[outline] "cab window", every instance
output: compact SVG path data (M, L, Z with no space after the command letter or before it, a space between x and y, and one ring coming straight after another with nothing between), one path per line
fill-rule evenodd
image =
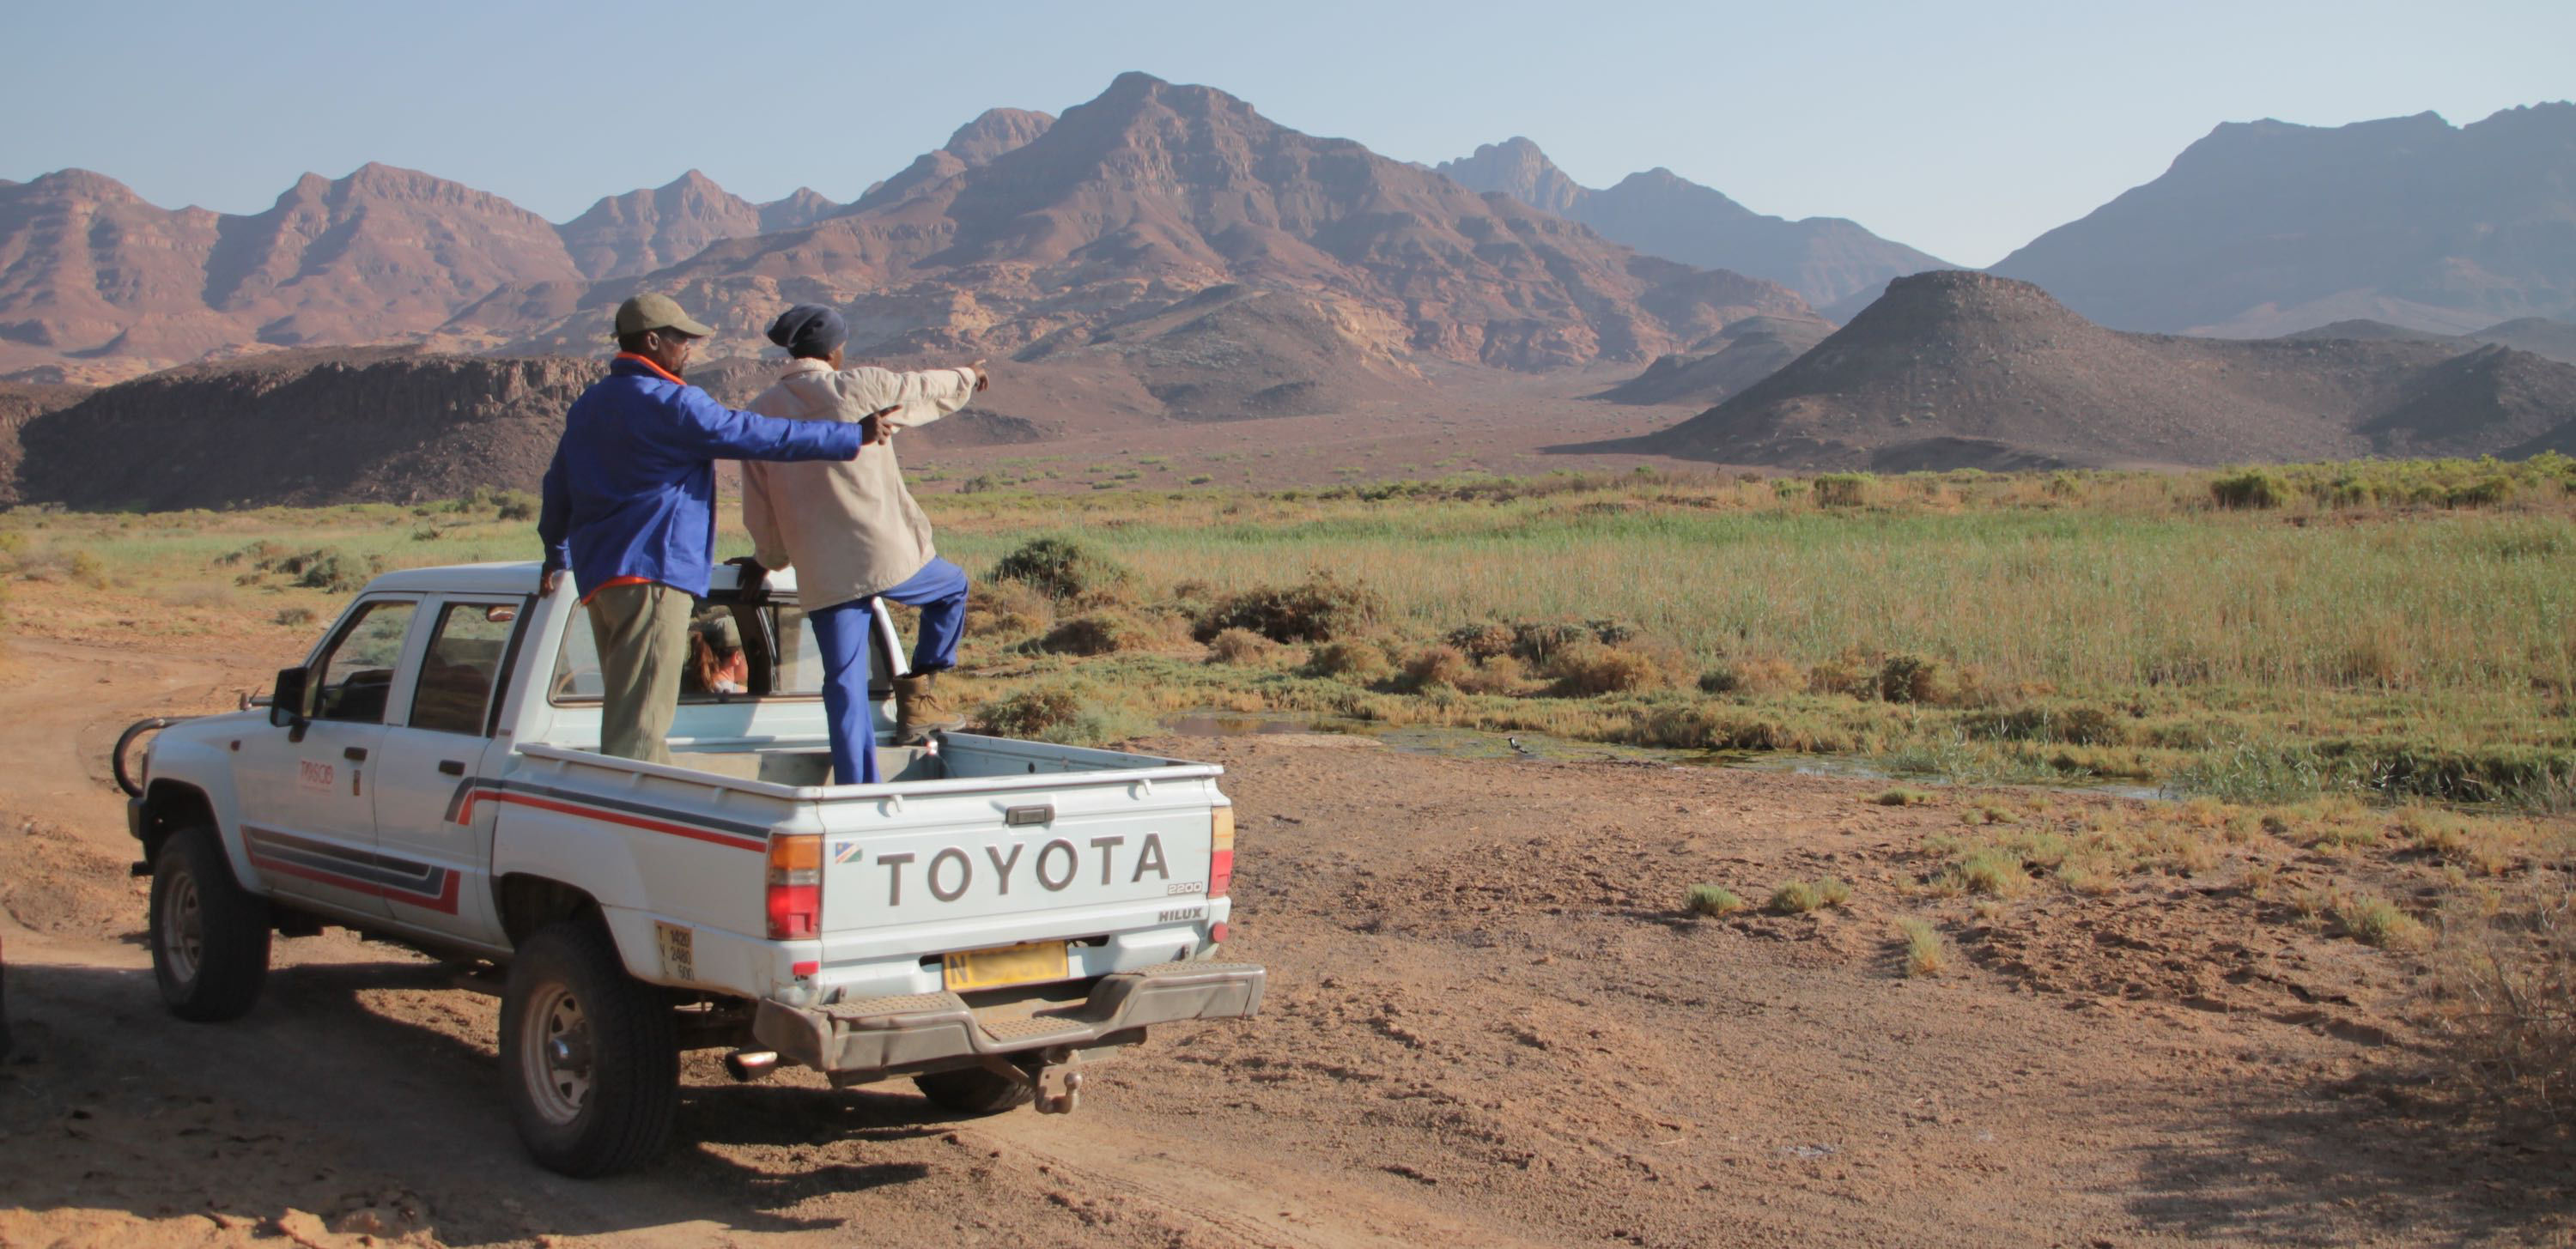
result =
M754 606L702 599L695 601L683 655L680 703L725 702L744 697L818 697L822 686L822 662L811 624L796 604L775 602ZM602 691L601 660L587 611L571 615L549 684L550 701L558 705L599 701ZM881 645L872 648L873 681L880 686L891 679L887 658Z
M317 674L313 720L382 723L403 644L417 605L408 601L375 601L361 606L314 668Z
M425 652L410 709L409 728L478 735L484 734L490 705L518 615L515 605L482 603L451 603L440 608Z

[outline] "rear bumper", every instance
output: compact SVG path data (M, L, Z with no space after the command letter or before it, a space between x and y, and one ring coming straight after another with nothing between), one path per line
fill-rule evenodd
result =
M946 992L858 1000L808 1008L762 1000L753 1019L756 1038L783 1056L825 1072L858 1074L920 1069L940 1061L1063 1047L1076 1049L1137 1038L1115 1036L1161 1023L1245 1017L1256 1013L1265 989L1266 971L1260 964L1213 962L1166 963L1101 977L1086 1000L1028 1016L992 1020L982 1019L962 997Z

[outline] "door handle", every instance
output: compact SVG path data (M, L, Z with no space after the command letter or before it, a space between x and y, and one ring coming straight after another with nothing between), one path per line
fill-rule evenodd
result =
M365 747L352 746L344 748L343 757L351 761L363 762L368 758L369 752Z
M460 777L465 774L465 765L462 761L450 760L440 761L436 768L439 772L446 775Z

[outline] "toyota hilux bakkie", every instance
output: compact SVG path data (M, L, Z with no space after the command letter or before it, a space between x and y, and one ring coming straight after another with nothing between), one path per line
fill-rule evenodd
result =
M501 1063L518 1132L541 1164L572 1175L604 1175L645 1161L669 1134L683 1049L719 1047L737 1080L800 1063L846 1085L907 1075L933 1102L958 1113L1072 1109L1084 1066L1163 1023L1251 1016L1265 989L1261 966L1223 960L1235 839L1215 765L957 732L913 748L879 745L882 784L831 785L818 646L784 573L747 603L725 567L693 624L692 651L724 660L690 666L663 766L599 754L601 673L587 617L568 589L541 595L536 564L418 569L381 575L353 600L301 665L281 671L266 704L231 714L137 724L114 759L150 877L150 948L167 1006L188 1020L227 1020L252 1009L268 966L271 938L344 926L458 962L461 982L499 988ZM890 741L895 634L880 606L873 695L880 742ZM128 742L152 735L139 775L127 773Z

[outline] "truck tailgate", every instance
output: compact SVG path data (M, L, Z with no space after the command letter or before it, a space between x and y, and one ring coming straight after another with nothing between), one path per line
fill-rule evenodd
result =
M1075 772L1028 778L1033 784L957 782L921 786L901 796L834 800L825 813L821 928L827 962L865 959L924 946L953 949L1045 938L1071 938L1171 923L1204 922L1219 804L1211 769L1175 769L1166 777L1087 777Z

